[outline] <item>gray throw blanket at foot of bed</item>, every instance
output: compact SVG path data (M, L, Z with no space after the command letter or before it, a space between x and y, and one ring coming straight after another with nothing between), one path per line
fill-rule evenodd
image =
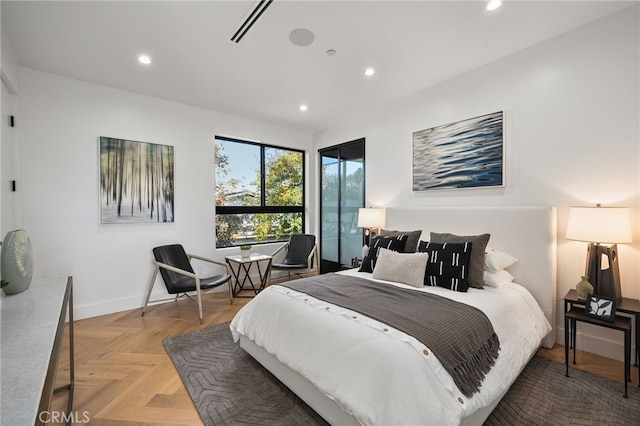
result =
M478 391L484 377L494 364L500 348L499 340L490 321L483 312L474 307L435 295L401 288L356 277L334 274L326 274L318 276L284 283L282 285L299 292L305 293L317 299L355 311L388 325L413 337L430 349L453 379L460 391L467 397Z

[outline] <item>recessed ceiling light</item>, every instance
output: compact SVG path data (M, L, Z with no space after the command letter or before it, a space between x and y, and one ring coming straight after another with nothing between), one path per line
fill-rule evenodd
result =
M500 0L490 0L486 7L486 10L491 11L492 11L500 7L502 3L502 1Z
M151 58L147 55L143 54L138 57L138 61L143 64L147 65L151 64Z
M302 105L301 104L299 108L300 110L301 111L307 111L308 109L307 105L303 104Z
M364 73L365 73L366 76L371 76L375 74L375 70L372 68L367 68Z

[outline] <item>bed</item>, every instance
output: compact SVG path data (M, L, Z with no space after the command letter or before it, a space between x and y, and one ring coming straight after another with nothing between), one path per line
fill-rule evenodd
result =
M341 272L343 276L361 278L405 291L424 292L474 306L482 311L490 321L500 341L500 350L494 364L486 374L478 391L471 394L462 392L437 357L412 336L346 307L332 304L284 286L269 287L243 308L231 322L232 334L242 347L331 424L482 424L540 346L552 347L555 339L556 275L556 213L553 207L442 208L387 208L387 229L422 230L421 240L428 240L431 232L448 232L460 235L491 234L488 246L508 253L519 260L509 268L516 281L502 286L458 292L438 287L425 287L421 289L385 280L373 280L372 274L353 270Z

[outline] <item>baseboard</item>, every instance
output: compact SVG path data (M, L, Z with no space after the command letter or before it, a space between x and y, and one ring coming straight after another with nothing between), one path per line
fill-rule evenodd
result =
M624 348L623 333L616 331L612 331L610 336L598 336L581 331L581 327L579 325L576 340L576 349L588 352L619 361L624 362ZM564 346L564 327L556 329L556 343ZM633 364L635 360L635 350L637 343L632 335L631 362Z
M90 304L80 305L74 304L74 320L78 320L126 311L139 308L141 314L144 301L144 296L140 295L139 296ZM164 295L158 295L159 299ZM165 293L164 297L168 296Z
M139 308L141 313L144 302L145 294L121 299L107 301L98 303L81 305L74 305L74 320L90 318ZM174 299L166 292L156 292L152 294L150 300L155 300L168 299L163 302L168 302ZM287 278L287 271L272 271L272 277L274 280ZM208 293L215 293L229 291L226 285L208 291ZM260 279L258 275L251 274L251 278L254 283L259 283ZM165 288L161 285L156 284L156 288Z

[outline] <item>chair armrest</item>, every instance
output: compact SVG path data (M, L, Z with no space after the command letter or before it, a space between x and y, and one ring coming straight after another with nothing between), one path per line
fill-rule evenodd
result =
M211 263L217 264L221 266L226 266L226 263L216 260L197 255L193 254L187 254L188 259L195 259Z
M190 260L194 259L214 264L224 267L226 268L227 274L231 274L230 271L229 266L227 263L220 261L193 254L187 254L187 256Z
M190 272L161 262L157 261L154 260L154 262L158 267L166 269L192 278L198 278L196 274Z
M274 258L281 252L286 248L288 248L289 244L290 243L286 242L281 246L280 246L277 250L273 252L271 256Z
M307 263L309 269L310 267L311 269L314 256L316 256L318 248L316 243L310 252L310 253L307 259Z

